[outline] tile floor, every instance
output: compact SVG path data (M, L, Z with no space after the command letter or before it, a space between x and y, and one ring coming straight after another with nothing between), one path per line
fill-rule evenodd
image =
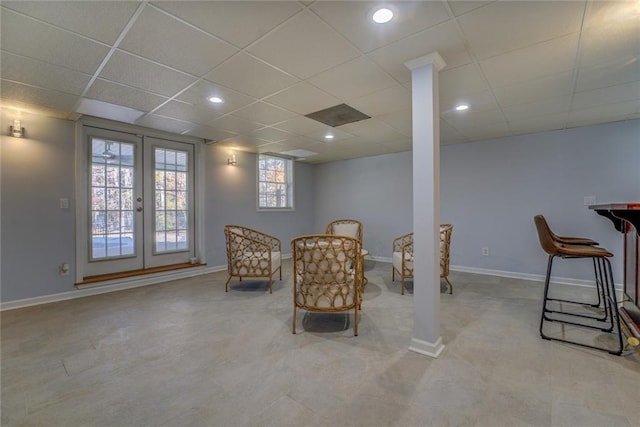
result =
M274 293L269 295L265 281L232 281L231 291L224 293L225 273L218 273L151 286L1 313L1 394L3 426L490 426L640 426L640 354L633 350L620 357L538 338L538 320L542 283L452 272L455 294L448 295L443 284L441 293L441 332L446 348L437 360L407 350L412 337L413 309L411 290L401 297L398 283L391 283L390 264L367 261L368 283L358 337L354 337L349 314L299 314L297 335L291 335L291 262L284 261L284 279L274 285Z

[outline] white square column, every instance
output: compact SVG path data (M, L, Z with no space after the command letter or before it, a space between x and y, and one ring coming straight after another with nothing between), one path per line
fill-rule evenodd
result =
M404 63L412 72L413 173L413 222L414 244L414 333L409 350L436 358L444 348L439 330L440 280L440 235L439 231L440 221L439 211L440 163L439 110L438 72L446 65L439 53L436 52Z

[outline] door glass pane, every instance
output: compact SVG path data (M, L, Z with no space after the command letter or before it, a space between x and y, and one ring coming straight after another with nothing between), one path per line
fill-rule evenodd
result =
M189 189L188 184L189 165L188 160L188 153L184 151L162 148L154 148L155 182L153 186L155 193L154 197L155 201L154 248L155 253L183 251L189 250L188 215L189 217L188 202Z
M90 260L96 260L135 255L134 241L134 211L135 177L133 168L134 162L134 144L95 138L91 139L91 188L90 255Z

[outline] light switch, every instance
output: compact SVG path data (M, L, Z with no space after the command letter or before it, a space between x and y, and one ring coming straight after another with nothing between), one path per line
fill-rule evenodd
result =
M68 209L69 207L69 199L67 198L60 198L59 201L60 205L60 209Z

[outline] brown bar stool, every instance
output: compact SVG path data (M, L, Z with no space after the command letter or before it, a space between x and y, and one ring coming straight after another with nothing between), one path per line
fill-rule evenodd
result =
M553 234L542 216L537 214L534 219L541 247L549 255L544 289L543 304L540 322L540 333L542 338L559 341L604 351L617 355L622 354L623 346L616 295L611 266L609 259L613 254L603 248L588 244L581 245L562 243L553 238ZM562 310L553 310L548 307L548 301L557 301L571 304L586 305L593 305L571 300L562 300L549 298L550 279L553 261L557 257L563 259L580 259L591 258L594 263L594 273L597 287L602 294L603 317L598 317ZM592 345L586 343L549 336L543 332L544 322L554 322L592 329L617 335L618 347L614 349Z
M581 237L577 237L561 236L557 235L552 231L543 215L536 215L534 218L536 225L544 228L546 233L548 233L554 241L560 244L579 245L595 246L599 243L589 238ZM572 303L578 303L582 305L587 305L593 307L599 307L604 308L602 305L604 301L604 290L602 282L598 278L598 268L595 257L593 258L594 276L596 279L596 285L597 301L594 303L586 303L563 299L555 299L549 298L548 301L552 301Z

